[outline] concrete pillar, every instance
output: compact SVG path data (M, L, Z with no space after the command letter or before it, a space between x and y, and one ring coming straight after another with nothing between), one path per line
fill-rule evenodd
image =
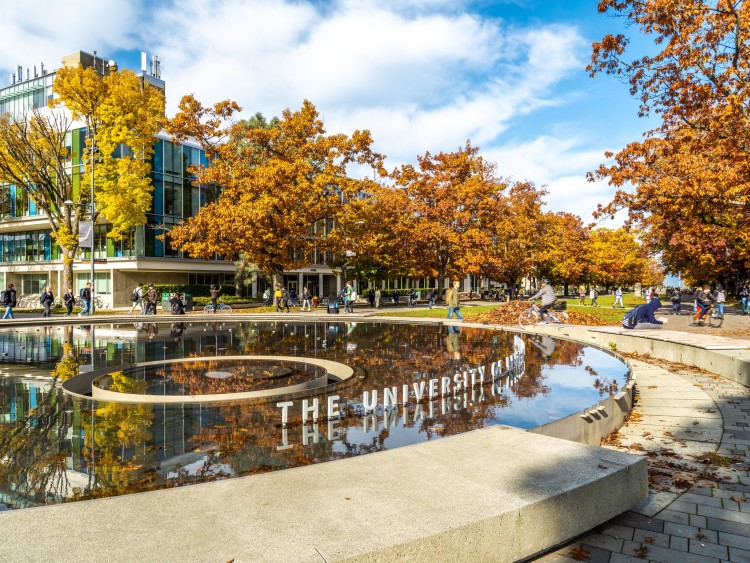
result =
M298 280L297 293L301 298L301 293L303 286L304 288L303 279L303 273L301 272L299 273L298 274Z
M321 272L318 275L318 284L317 293L321 303L324 297L323 292L323 286L324 276Z

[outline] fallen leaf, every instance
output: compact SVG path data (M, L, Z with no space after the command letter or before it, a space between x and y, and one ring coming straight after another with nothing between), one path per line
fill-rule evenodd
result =
M700 531L699 530L696 534L696 539L699 539L697 540L702 541L708 539L708 536L707 536Z
M744 502L748 499L746 497L742 496L740 497L732 496L731 499L732 500L736 502Z
M645 558L649 551L647 546L643 546L639 548L634 548L634 553L636 557L641 558Z
M697 421L696 419L694 422L693 420L693 425L698 425L699 423L698 419Z
M644 542L647 543L652 544L655 542L655 538L650 536L646 536L644 539Z
M351 498L349 497L344 497L344 500L351 500Z
M574 559L580 561L590 561L590 553L585 549L581 546L577 546L571 550L569 556Z

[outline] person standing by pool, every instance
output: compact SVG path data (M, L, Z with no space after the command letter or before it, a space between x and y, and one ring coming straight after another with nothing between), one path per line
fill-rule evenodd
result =
M447 319L451 319L454 313L457 319L463 320L460 310L460 294L459 289L460 285L460 281L454 281L453 287L448 289L446 293L446 302L448 305L448 312Z

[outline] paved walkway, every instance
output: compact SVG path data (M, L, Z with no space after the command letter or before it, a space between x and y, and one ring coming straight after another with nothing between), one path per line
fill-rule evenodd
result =
M750 561L750 389L715 375L682 366L636 362L639 399L630 422L610 442L609 447L635 453L641 452L649 458L650 490L649 499L564 547L537 560L547 562L580 560L609 563L629 561L692 562Z

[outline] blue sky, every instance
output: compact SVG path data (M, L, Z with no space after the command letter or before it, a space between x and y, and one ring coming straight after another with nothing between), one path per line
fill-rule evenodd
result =
M168 114L172 115L182 94L193 93L206 105L225 98L236 100L248 114L278 115L285 108L297 109L305 98L316 104L330 132L350 133L355 129L370 129L378 151L387 155L388 168L414 161L419 153L457 150L469 138L498 168L499 175L548 186L548 209L575 212L588 222L597 204L608 202L613 190L605 184L588 184L584 175L604 161L603 153L640 138L648 123L636 117L637 105L630 97L627 86L608 76L590 79L584 69L590 58L591 43L610 33L622 32L622 20L597 13L595 0L477 0L351 0L329 1L297 0L142 0L51 3L47 0L30 0L6 6L1 26L0 65L7 79L17 66L58 68L62 56L81 49L114 59L123 67L139 70L141 51L159 55L167 90ZM621 219L602 225L618 226Z

